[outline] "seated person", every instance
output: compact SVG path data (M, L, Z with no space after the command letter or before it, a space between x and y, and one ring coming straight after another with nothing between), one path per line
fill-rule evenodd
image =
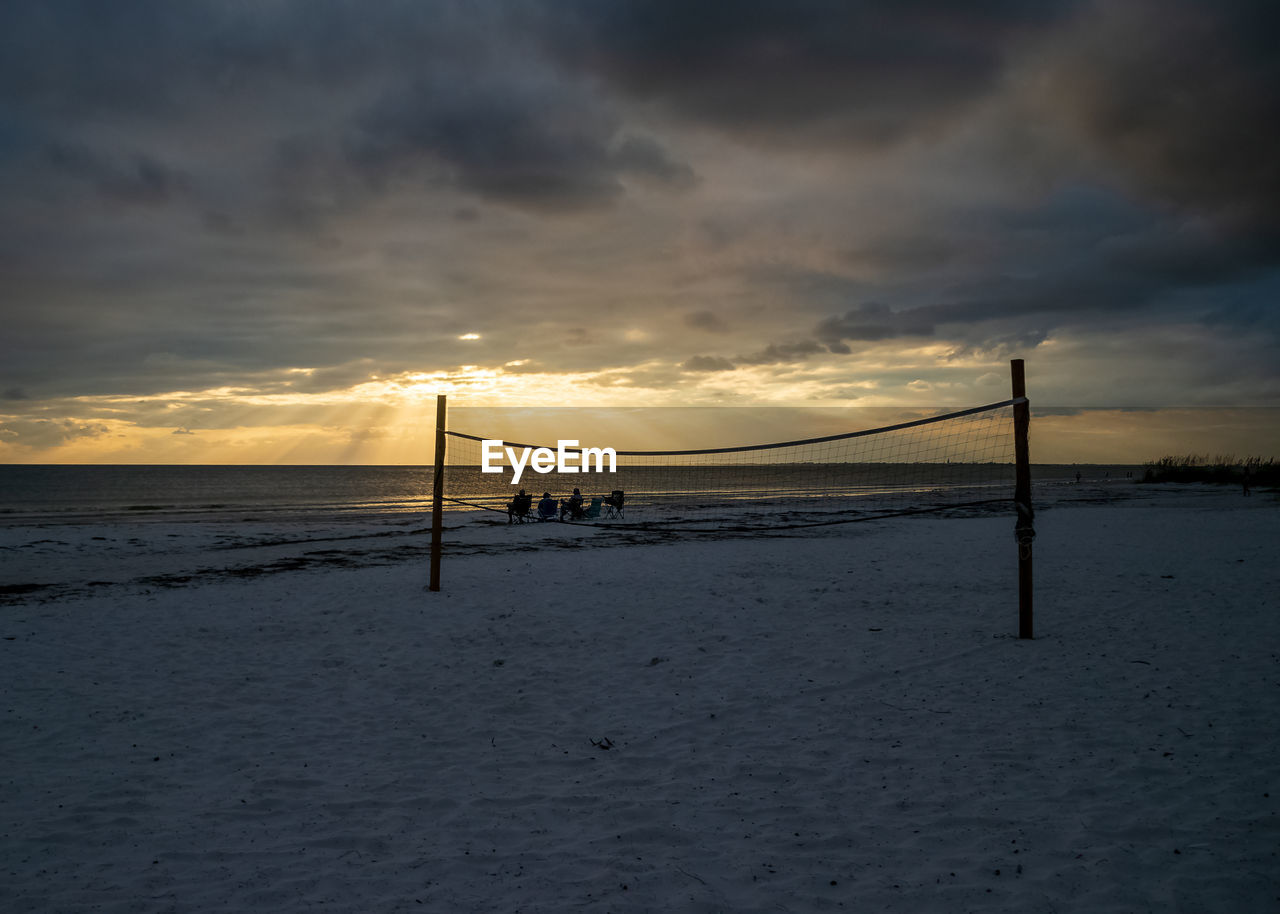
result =
M554 498L553 499L549 492L545 492L538 505L538 511L539 519L544 520L549 519L555 516L557 509L557 504Z
M532 506L532 495L526 494L525 490L521 489L518 494L513 499L506 507L509 517L508 524L518 521L522 522Z
M560 504L560 518L563 522L567 513L571 519L581 519L584 515L582 506L583 502L583 496L578 488L574 488L572 496L566 500L562 500Z

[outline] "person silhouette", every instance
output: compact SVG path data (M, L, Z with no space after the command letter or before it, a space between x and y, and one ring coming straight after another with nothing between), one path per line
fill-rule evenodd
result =
M574 488L573 493L569 498L560 502L560 520L564 520L567 513L571 519L579 519L583 517L583 497L579 488Z
M518 522L523 523L532 505L532 495L527 495L523 487L507 506L508 518L508 523L510 524Z

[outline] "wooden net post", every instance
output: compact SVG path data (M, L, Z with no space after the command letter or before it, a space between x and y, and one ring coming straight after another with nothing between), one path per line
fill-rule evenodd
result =
M437 395L437 405L432 507L432 518L430 560L430 576L429 591L440 591L440 571L442 544L444 471L445 459L446 395Z
M1012 394L1015 401L1013 409L1015 444L1015 493L1014 498L1017 515L1015 530L1018 552L1019 604L1019 639L1033 639L1033 565L1034 513L1032 505L1029 460L1029 434L1030 410L1026 395L1024 364L1023 359L1015 359L1011 361Z

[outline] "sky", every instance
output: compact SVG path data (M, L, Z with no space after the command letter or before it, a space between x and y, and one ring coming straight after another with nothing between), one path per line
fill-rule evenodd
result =
M0 463L428 463L437 393L459 407L769 406L837 410L971 406L1009 397L1009 359L1024 358L1032 407L1051 406L1052 451L1032 459L1141 461L1173 452L1280 450L1280 54L1280 9L1273 2L909 0L894 3L742 0L351 0L6 0L0 21Z

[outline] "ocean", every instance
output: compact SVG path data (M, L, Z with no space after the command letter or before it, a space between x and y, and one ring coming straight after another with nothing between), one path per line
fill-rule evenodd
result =
M227 519L378 514L431 512L432 468L415 466L198 466L0 465L0 522L190 516Z
M431 514L432 467L425 466L175 466L0 465L0 524L155 519L257 520ZM631 506L657 501L758 501L776 497L855 496L907 491L944 500L975 495L998 498L1012 495L1012 468L1002 465L910 465L848 466L833 475L832 467L737 468L731 477L714 467L680 468L679 473L656 467L619 468L618 475L565 476L528 474L521 484L535 494L565 495L577 484L588 497L623 488ZM519 488L468 466L447 468L447 508L497 507ZM1074 484L1077 472L1086 483L1130 482L1141 477L1141 468L1123 465L1032 465L1034 489L1059 489Z

